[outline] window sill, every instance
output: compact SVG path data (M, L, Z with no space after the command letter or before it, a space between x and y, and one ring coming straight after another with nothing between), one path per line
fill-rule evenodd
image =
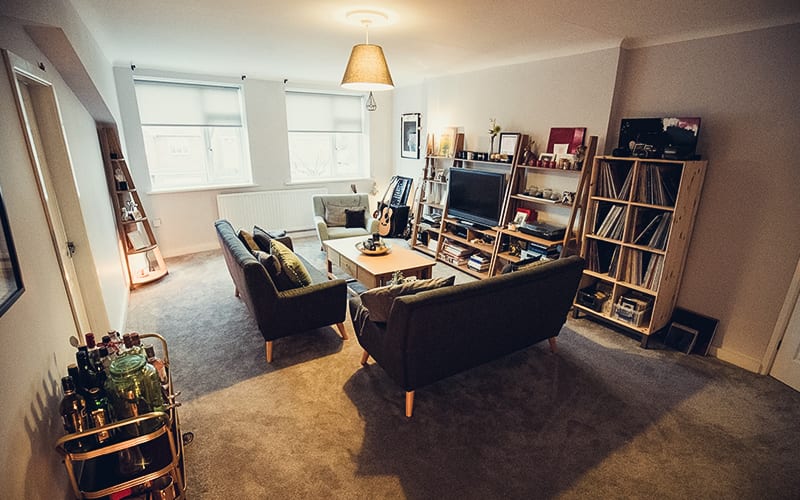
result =
M213 186L202 186L182 188L176 188L156 190L152 190L147 192L148 195L154 195L169 194L208 191L214 191L232 189L247 188L258 187L258 185L253 183L245 183L243 184L217 185Z
M288 181L284 183L285 186L302 185L324 185L340 183L348 183L359 182L372 181L373 179L369 177L354 177L352 178L343 178L320 180L296 181Z

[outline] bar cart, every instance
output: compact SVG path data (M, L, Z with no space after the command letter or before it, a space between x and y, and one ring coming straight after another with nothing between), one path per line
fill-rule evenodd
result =
M186 499L185 469L183 447L194 439L191 433L181 434L175 393L173 387L166 339L155 333L140 334L141 339L151 338L160 342L167 374L167 407L165 412L157 411L143 414L84 431L63 436L56 443L56 449L62 456L75 498L80 499L99 499L116 497L127 492L141 491L144 498L151 498L148 493L160 493L159 498ZM116 436L116 439L98 439L98 436ZM87 447L85 443L95 443Z

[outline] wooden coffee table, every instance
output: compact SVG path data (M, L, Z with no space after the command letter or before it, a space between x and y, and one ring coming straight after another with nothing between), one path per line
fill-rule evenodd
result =
M369 289L388 284L396 271L401 271L404 277L414 276L421 279L430 278L435 261L411 250L394 245L388 253L381 255L364 255L356 247L356 243L365 240L368 236L359 236L325 241L324 245L327 255L327 268L329 276L332 276L332 265L336 265Z

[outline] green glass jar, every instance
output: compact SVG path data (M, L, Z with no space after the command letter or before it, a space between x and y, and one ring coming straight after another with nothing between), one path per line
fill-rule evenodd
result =
M165 411L165 404L163 399L157 371L153 366L147 363L145 358L139 355L129 354L115 359L111 364L109 370L111 375L106 384L106 391L111 402L115 420L121 420L154 411ZM155 429L139 429L146 433ZM132 429L126 429L130 435Z

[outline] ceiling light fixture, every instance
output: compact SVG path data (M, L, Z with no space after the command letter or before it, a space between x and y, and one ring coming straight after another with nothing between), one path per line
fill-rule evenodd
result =
M348 19L357 19L364 26L366 35L364 44L358 44L353 47L341 84L343 88L355 90L370 91L366 109L373 112L377 107L372 91L379 90L388 90L394 88L393 81L382 48L377 45L369 44L369 26L377 21L387 22L388 18L385 14L376 11L360 10L347 13Z

